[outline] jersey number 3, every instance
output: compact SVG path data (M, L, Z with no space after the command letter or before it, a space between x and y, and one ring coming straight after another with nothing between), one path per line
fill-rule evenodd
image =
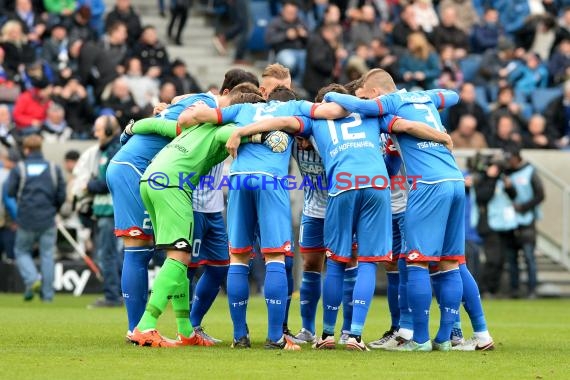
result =
M360 114L352 113L347 117L354 119L353 121L340 123L341 134L343 141L360 139L364 139L366 136L365 132L350 132L349 129L360 126L362 122ZM327 122L333 145L334 144L338 144L339 142L336 125L334 120L327 120Z
M425 113L424 117L424 121L432 127L437 130L445 133L445 129L437 119L433 113L430 107L425 104L421 103L414 103L414 108Z

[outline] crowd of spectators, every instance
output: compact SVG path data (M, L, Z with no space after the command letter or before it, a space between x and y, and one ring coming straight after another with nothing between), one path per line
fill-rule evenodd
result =
M142 24L140 16L129 0L116 0L114 7L107 9L103 0L1 0L0 5L0 104L7 107L0 110L0 142L9 148L29 134L39 133L48 141L59 141L67 139L93 139L92 127L96 116L114 113L123 126L132 118L140 118L151 114L153 105L160 101L169 102L177 94L202 91L197 82L189 73L184 62L178 59L171 61L164 43L159 40L155 26ZM181 40L178 33L173 39Z
M443 115L458 148L502 147L506 141L516 140L526 148L568 148L570 137L570 60L570 0L531 0L512 2L497 0L267 0L274 15L265 29L265 44L271 60L281 63L291 70L295 82L311 99L320 87L332 82L344 83L359 77L370 68L381 67L393 75L400 87L408 90L441 87L461 92L461 102ZM9 113L0 120L0 140L5 145L32 133L40 133L51 140L92 138L92 125L96 117L110 108L122 125L130 119L149 115L154 102L171 100L174 95L202 90L181 60L171 61L164 43L159 40L155 27L144 24L130 0L117 0L112 9L106 9L103 0L2 0L0 4L0 102L9 106ZM214 41L219 51L225 52L229 41L234 40L236 63L248 64L249 20L256 17L249 8L253 2L217 0L213 5L230 13L230 24L224 29L220 28ZM180 33L175 26L186 23L186 10L168 25L167 32L174 43L182 44ZM191 1L170 3L174 18L176 7L190 8Z
M503 147L507 140L516 140L526 148L569 148L570 122L570 88L570 84L565 84L570 77L570 0L525 0L519 1L481 0L285 0L270 1L274 15L265 29L265 43L271 59L289 68L297 85L305 89L310 99L320 87L333 82L345 83L358 77L371 68L379 67L389 71L401 88L409 90L420 89L447 88L461 93L461 102L443 115L447 128L454 135L457 148ZM219 51L225 51L227 40L236 36L219 33L214 42ZM251 12L233 8L237 2L226 0L228 12L246 14ZM245 53L241 38L235 62L243 63ZM241 16L233 19L232 29Z

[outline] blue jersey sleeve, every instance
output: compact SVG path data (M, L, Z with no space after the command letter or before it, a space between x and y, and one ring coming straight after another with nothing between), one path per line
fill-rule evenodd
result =
M324 99L329 102L334 102L338 104L351 113L359 113L365 116L372 117L376 117L382 115L382 106L378 99L369 99L371 100L360 99L354 96L340 93L332 92L325 94Z
M245 105L246 104L236 104L231 106L222 108L218 114L218 123L220 124L224 124L230 122L234 122L238 116L238 115Z
M437 108L439 110L452 106L458 103L459 99L459 95L455 92L450 90L442 89L436 89L432 90L424 91L431 99L434 104Z
M297 135L303 137L307 138L311 136L312 134L313 123L313 119L310 118L305 116L298 116L296 117L300 124L300 129Z
M312 117L314 112L314 109L320 104L318 103L314 103L307 101L299 101L298 103L298 107L300 115L307 117Z
M384 115L379 118L380 132L383 133L392 133L392 127L397 120L402 118L391 114L386 114L388 115Z

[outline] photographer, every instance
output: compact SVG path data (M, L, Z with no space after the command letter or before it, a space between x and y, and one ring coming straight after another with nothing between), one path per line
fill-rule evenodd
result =
M504 160L488 156L478 155L471 166L474 173L474 186L476 197L477 209L479 216L477 231L483 239L483 243L486 259L483 273L482 286L488 296L494 296L498 293L505 260L506 256L510 257L509 253L515 251L514 240L514 232L517 227L517 223L513 201L517 196L516 191L511 181L503 172L505 165Z
M530 163L523 161L520 152L520 145L512 145L505 149L506 156L508 160L508 167L505 172L509 177L512 182L517 194L514 200L514 206L518 227L515 232L516 249L510 252L509 259L511 296L518 299L519 293L519 274L518 251L520 248L523 252L528 275L528 290L527 297L532 299L536 298L535 290L537 282L537 273L535 256L536 236L535 220L540 219L540 211L538 207L544 200L544 191L542 182L535 169Z

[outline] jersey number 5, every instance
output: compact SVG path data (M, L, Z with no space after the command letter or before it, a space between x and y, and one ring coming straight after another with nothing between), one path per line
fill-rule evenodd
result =
M362 122L360 114L352 113L347 117L355 119L353 121L341 123L340 125L341 133L343 141L349 140L364 139L366 136L365 132L350 132L349 129L359 126L363 123ZM329 130L332 140L333 144L338 144L339 140L337 132L336 125L334 120L327 120Z

